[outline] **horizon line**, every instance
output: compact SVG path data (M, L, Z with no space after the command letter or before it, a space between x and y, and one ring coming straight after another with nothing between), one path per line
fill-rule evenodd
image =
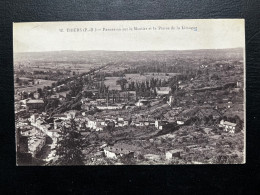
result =
M217 50L234 49L244 49L244 47L236 47L232 48L213 48L197 49L183 49L163 50L61 50L45 51L31 51L17 52L13 52L14 54L25 53L33 53L54 52L63 52L67 51L78 52L95 51L99 51L114 52L154 52L171 51L188 51L205 50Z

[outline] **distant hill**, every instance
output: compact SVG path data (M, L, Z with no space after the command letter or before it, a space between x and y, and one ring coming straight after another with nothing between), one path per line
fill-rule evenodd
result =
M233 58L242 59L243 55L243 48L235 48L233 49L214 49L192 50L176 50L154 51L101 51L103 50L97 51L71 51L67 50L63 51L38 52L18 53L14 53L14 61L17 62L29 61L34 62L34 61L49 62L76 62L80 63L93 62L104 62L104 63L113 61L114 62L121 61L125 61L152 60L172 58L213 58L211 59L218 58L228 58L232 59Z

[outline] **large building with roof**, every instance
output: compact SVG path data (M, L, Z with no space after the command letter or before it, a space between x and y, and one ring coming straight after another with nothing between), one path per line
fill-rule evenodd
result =
M44 101L41 99L31 99L27 101L26 105L29 110L34 109L42 109L44 106Z
M165 95L169 95L171 91L171 88L169 87L156 87L156 92L158 96Z
M132 158L136 155L134 154L139 152L139 148L135 146L121 143L119 145L119 143L112 146L106 146L104 149L104 153L106 157L116 159L119 157L128 157Z

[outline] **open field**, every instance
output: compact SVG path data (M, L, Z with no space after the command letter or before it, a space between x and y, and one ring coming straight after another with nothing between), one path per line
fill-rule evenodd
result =
M40 71L44 72L51 71L73 71L78 72L79 70L79 73L88 72L92 67L93 69L93 65L89 64L84 64L86 63L81 64L75 63L62 63L64 62L56 63L44 63L38 62L34 64L36 65L30 66L30 64L23 63L23 65L20 65L20 69L22 69L27 72ZM19 69L19 66L15 68Z
M45 86L50 86L56 81L47 80L39 79L35 79L34 82L36 84L32 85L30 84L26 86L19 86L16 82L14 86L15 86L15 90L18 91L32 92L37 90L37 88L43 88ZM38 83L39 81L39 85Z
M109 66L107 67L102 69L101 72L107 73L111 73L125 70L126 69L130 67L126 66L121 67L120 65L120 67L116 66Z
M109 89L113 89L118 87L118 85L116 83L117 80L121 78L119 77L106 77L104 83L105 85L109 87Z

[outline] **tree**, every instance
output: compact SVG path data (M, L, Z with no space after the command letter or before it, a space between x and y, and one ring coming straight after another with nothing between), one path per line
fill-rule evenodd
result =
M107 124L107 129L110 130L114 130L115 127L115 123L112 121Z
M28 95L28 97L34 99L34 94L31 92L29 92Z
M124 78L122 78L116 81L116 83L120 85L122 90L126 89L125 88L125 84L126 86L127 80Z
M82 105L80 101L77 102L71 105L71 110L81 110L81 105Z
M57 144L57 148L56 153L58 157L58 160L53 164L58 165L84 165L83 160L82 146L83 142L81 134L77 131L76 124L73 118L70 122L70 127L67 127L63 126L61 130L59 140Z
M243 127L243 122L240 118L239 116L235 115L234 120L237 125L237 131L241 130Z
M87 98L92 98L93 94L91 91L84 91L83 94L84 97Z
M41 88L37 88L37 91L39 94L41 98L43 96L43 92Z

